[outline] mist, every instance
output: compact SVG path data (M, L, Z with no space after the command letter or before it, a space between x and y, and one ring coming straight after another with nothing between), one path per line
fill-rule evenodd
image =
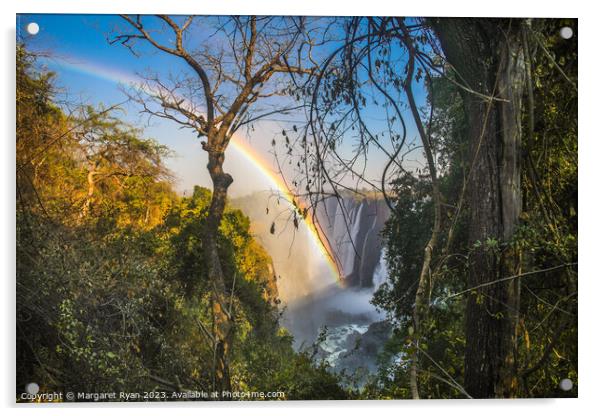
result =
M370 302L376 287L386 279L386 267L380 244L375 244L373 240L378 234L386 216L378 216L375 202L351 201L348 205L352 218L338 218L334 210L321 212L322 226L333 242L335 254L347 264L345 272L351 278L339 281L334 276L323 253L318 250L307 227L300 223L299 229L294 227L290 216L292 212L289 202L268 191L264 191L233 199L231 203L251 218L253 235L269 253L273 261L283 313L282 323L294 336L296 348L312 345L322 330L348 325L363 326L365 331L369 325L385 318ZM359 254L352 254L354 245L344 239L340 230L345 220L352 224L352 239L368 241L371 250L364 248L360 241L355 241ZM366 266L368 259L361 259L362 253L367 257L372 256L372 270ZM360 271L368 275L352 280ZM269 232L274 223L274 233Z

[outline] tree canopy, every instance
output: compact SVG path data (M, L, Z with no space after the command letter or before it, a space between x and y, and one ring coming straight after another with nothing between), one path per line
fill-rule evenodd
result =
M171 400L186 392L262 391L283 393L280 399L356 399L536 397L577 397L577 191L577 42L557 35L562 27L577 29L576 19L496 19L371 17L329 18L238 16L223 17L122 15L125 26L109 35L111 47L125 47L136 55L148 50L180 60L186 69L174 79L150 73L140 87L126 91L127 99L144 113L175 128L192 130L202 144L212 189L195 186L190 197L177 194L167 163L171 150L126 121L120 106L81 105L71 112L57 97L54 74L40 66L35 53L17 44L16 215L17 242L17 391L34 379L47 391L162 391L160 400ZM380 349L379 368L359 389L316 354L324 334L308 349L294 350L292 335L284 328L274 261L252 231L251 219L230 204L228 189L234 178L223 169L234 133L271 115L291 112L304 118L304 122L283 121L272 141L274 161L287 187L294 230L305 219L323 240L317 212L333 197L346 216L345 196L381 198L390 212L382 233L388 277L371 298L373 305L384 313L393 333ZM558 388L564 378L576 384L569 392ZM334 242L325 240L326 253ZM220 396L197 399L232 399Z

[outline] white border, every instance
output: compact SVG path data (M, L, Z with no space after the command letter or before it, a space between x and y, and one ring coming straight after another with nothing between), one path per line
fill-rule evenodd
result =
M517 0L505 0L496 2L470 1L446 1L442 0L420 1L399 0L395 1L377 0L373 1L333 0L302 0L295 2L279 0L235 0L217 1L181 0L174 2L156 0L108 2L75 2L68 0L38 1L31 0L20 0L17 12L55 13L59 11L81 13L161 13L176 14L180 13L215 14L254 14L317 15L393 15L416 16L479 16L483 17L496 16L519 17L577 17L578 5L553 0L542 3Z

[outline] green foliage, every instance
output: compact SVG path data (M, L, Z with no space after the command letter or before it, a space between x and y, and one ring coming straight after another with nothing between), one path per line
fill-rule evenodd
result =
M530 78L523 99L522 153L521 168L522 203L521 224L510 242L491 237L469 242L466 233L471 216L465 198L474 149L469 149L467 117L461 94L468 94L446 78L418 73L415 80L428 88L427 105L435 108L427 128L439 172L443 231L433 252L427 291L427 310L418 329L413 327L412 311L426 243L430 239L434 211L430 178L425 171L401 172L391 184L390 197L395 207L384 230L389 278L376 292L372 303L386 312L394 331L380 358L380 370L358 394L342 386L342 379L308 353L294 351L290 334L280 326L279 304L272 260L251 234L249 218L228 205L217 235L227 297L234 317L233 338L228 356L233 389L241 391L283 391L287 399L410 398L408 356L418 352L418 381L421 398L461 398L464 373L466 294L476 294L478 303L497 302L467 284L467 269L477 252L498 263L510 249L520 257L520 299L514 344L514 374L519 394L526 397L575 396L578 388L560 394L557 383L567 377L577 384L577 151L577 42L568 42L556 36L561 26L577 27L577 21L544 19L525 22ZM209 190L196 186L191 197L176 196L164 161L170 151L119 119L118 109L85 107L68 116L55 99L54 74L39 70L34 55L17 46L17 248L17 387L34 380L46 391L95 391L212 390L214 352L208 336L213 324L211 292L204 251L205 222L212 195ZM325 75L325 102L334 105L352 105L350 91L357 88L333 71ZM384 73L398 93L404 79L387 56L389 48L379 48L375 69ZM365 108L367 95L359 88L353 101ZM426 35L417 35L417 46L427 46ZM341 146L338 138L327 143L332 150ZM419 333L418 348L411 341Z
M78 118L69 118L53 103L51 75L35 72L35 59L20 47L17 52L18 72L18 140L17 275L17 390L33 380L41 386L41 391L128 392L190 390L212 392L213 348L203 328L212 328L211 300L203 248L203 232L212 192L197 186L190 198L175 195L162 161L169 152L152 140L141 138L141 132L124 124L110 113L86 107ZM345 398L347 393L339 387L337 378L292 348L292 337L279 326L278 296L271 258L250 234L250 221L242 212L228 207L219 230L219 249L235 321L234 338L229 356L234 391L283 391L288 399ZM96 175L91 198L88 176L93 171Z
M443 232L435 249L429 286L429 309L421 324L418 380L421 398L465 398L460 391L449 384L449 377L461 382L463 375L463 353L465 340L463 321L464 304L446 299L448 295L463 289L466 275L466 212L456 210L463 187L467 166L466 120L460 94L452 83L443 78L430 78L429 103L435 106L430 131L440 173L440 193L445 204L443 212ZM395 209L382 232L387 245L388 282L375 293L373 303L387 312L395 326L393 335L385 347L378 375L365 390L366 397L383 398L410 398L408 358L415 348L410 341L415 330L412 326L412 314L419 275L421 270L425 247L431 235L434 214L431 183L427 171L405 172L392 181L392 193ZM450 227L452 238L447 248ZM447 256L439 255L446 248Z
M449 296L466 291L466 268L477 249L497 263L509 249L520 253L521 267L517 273L528 273L520 282L521 289L515 353L517 360L515 372L519 395L526 397L576 396L578 389L562 393L557 385L564 377L577 381L577 277L574 265L577 261L577 93L566 78L577 80L577 43L563 40L557 34L562 26L576 27L576 20L535 20L528 32L532 74L531 79L534 107L530 108L527 88L524 96L522 185L523 199L521 223L512 241L503 242L490 238L468 244L466 232L470 214L465 205L458 210L471 161L466 135L466 119L459 89L444 78L431 78L429 101L435 108L430 128L432 142L438 157L442 197L445 203L443 232L431 266L428 315L424 318L420 343L418 380L421 397L444 398L464 397L459 389L450 385L451 381L463 382L465 296ZM382 398L399 397L409 398L409 366L405 359L414 347L408 342L412 333L411 314L424 248L432 227L433 210L428 179L419 173L400 175L393 183L393 199L396 208L384 229L390 280L375 294L374 303L385 310L395 322L395 332L385 349L379 374L365 390L366 397ZM481 293L474 290L478 302L491 302Z
M427 197L431 186L425 177L416 177L408 173L394 180L393 186L395 209L390 219L386 224L383 232L387 242L387 261L390 278L375 294L373 301L375 305L392 314L394 318L401 319L411 314L411 308L414 300L418 278L422 264L422 255L432 227L432 201Z
M577 119L577 91L565 78L577 82L577 42L573 39L567 41L557 35L561 27L570 26L577 32L577 21L573 19L539 20L531 33L530 46L532 51L533 131L529 132L529 107L526 108L524 129L528 132L525 143L525 166L522 183L525 203L521 226L514 239L514 244L524 255L524 271L540 270L555 266L577 263L577 196L578 190ZM569 378L577 385L577 272L576 267L568 266L523 279L522 286L521 312L524 317L520 322L519 351L523 364L522 388L529 397L547 397L551 391L559 395L558 384L563 378ZM577 397L576 385L570 392L562 392L563 396Z

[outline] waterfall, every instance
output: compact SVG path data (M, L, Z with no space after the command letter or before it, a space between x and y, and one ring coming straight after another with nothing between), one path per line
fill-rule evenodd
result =
M388 277L388 271L386 261L386 252L385 248L382 248L380 257L379 262L375 270L373 278L373 290L376 291L381 285L387 281Z
M280 301L284 307L282 323L294 336L296 349L313 343L323 327L328 327L330 332L323 347L324 358L345 368L349 368L375 361L374 357L367 359L371 352L365 351L361 355L351 354L350 346L355 345L356 338L381 345L379 326L384 317L370 302L375 289L387 279L387 271L381 233L390 212L384 200L377 197L359 198L355 195L341 198L329 198L317 207L315 215L341 267L345 283L335 282L322 253L312 248L311 235L304 229L296 229L280 219L287 208L282 206L268 193L256 193L236 200L232 203L240 208L252 219L252 233L272 257ZM275 222L276 232L272 234L269 229Z
M347 286L355 287L370 288L374 285L373 279L379 264L384 262L381 258L381 232L387 219L390 214L387 206L383 199L375 197L366 197L359 200L355 195L340 199L329 198L317 212L318 219L323 226L326 236L332 247L341 267L341 271ZM377 279L384 279L379 274ZM383 274L381 265L379 273Z
M348 238L345 245L344 256L345 257L344 262L342 260L343 268L343 272L345 276L349 274L353 271L354 263L355 263L358 238L361 222L361 215L363 210L364 204L359 204L359 208L355 207L356 213L351 224L351 233L350 231L351 238L347 237Z

